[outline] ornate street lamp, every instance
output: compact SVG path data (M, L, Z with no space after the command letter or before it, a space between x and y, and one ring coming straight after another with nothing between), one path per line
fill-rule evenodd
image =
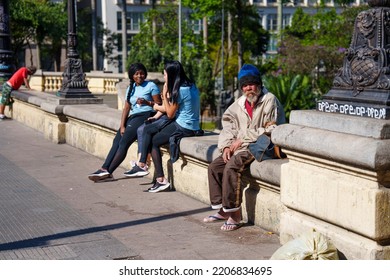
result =
M8 80L12 75L15 70L15 67L13 63L13 53L10 48L11 42L10 36L9 21L9 7L8 0L0 0L0 82L1 84Z
M75 0L68 0L68 24L67 47L67 58L65 61L65 69L64 69L62 86L57 95L61 97L68 98L90 98L94 97L89 90L87 86L87 82L85 79L85 75L82 69L82 62L77 51L77 35L75 15Z

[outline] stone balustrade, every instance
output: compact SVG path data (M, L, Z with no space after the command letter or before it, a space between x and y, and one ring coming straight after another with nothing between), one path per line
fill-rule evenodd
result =
M92 94L117 94L116 85L128 76L125 74L120 74L106 73L99 71L93 71L91 72L85 73L86 77L85 78L88 83L88 87ZM38 70L30 79L30 84L31 88L38 91L47 92L57 92L61 89L63 77L61 72L53 72Z

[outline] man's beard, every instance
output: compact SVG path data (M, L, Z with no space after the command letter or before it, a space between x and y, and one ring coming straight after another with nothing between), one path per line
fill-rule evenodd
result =
M248 102L253 103L257 101L259 97L260 93L261 92L249 91L251 92L246 92L245 95Z

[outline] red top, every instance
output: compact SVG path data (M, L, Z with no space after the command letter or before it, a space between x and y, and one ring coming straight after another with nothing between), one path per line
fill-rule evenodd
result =
M246 99L245 106L245 107L251 119L252 119L253 113L253 108L251 106L250 102L247 100Z
M8 80L8 83L11 85L12 89L16 90L20 88L20 87L24 82L24 78L27 78L28 76L28 71L26 67L22 67L14 73L12 77Z

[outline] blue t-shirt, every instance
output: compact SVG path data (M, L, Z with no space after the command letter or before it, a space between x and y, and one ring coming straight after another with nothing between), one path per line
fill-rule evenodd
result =
M176 115L176 122L182 127L191 130L200 130L200 99L199 92L196 86L192 85L191 87L186 86L186 87L181 86L179 91L178 102L179 106Z
M125 97L126 103L128 99L128 95L130 94L130 99L131 109L130 114L134 114L151 111L154 111L152 107L150 106L144 105L140 105L136 104L137 98L144 98L144 99L149 101L153 101L153 100L152 96L160 94L160 90L154 82L145 80L142 84L138 86L134 85L132 92L133 93L129 93L130 87L127 88Z

